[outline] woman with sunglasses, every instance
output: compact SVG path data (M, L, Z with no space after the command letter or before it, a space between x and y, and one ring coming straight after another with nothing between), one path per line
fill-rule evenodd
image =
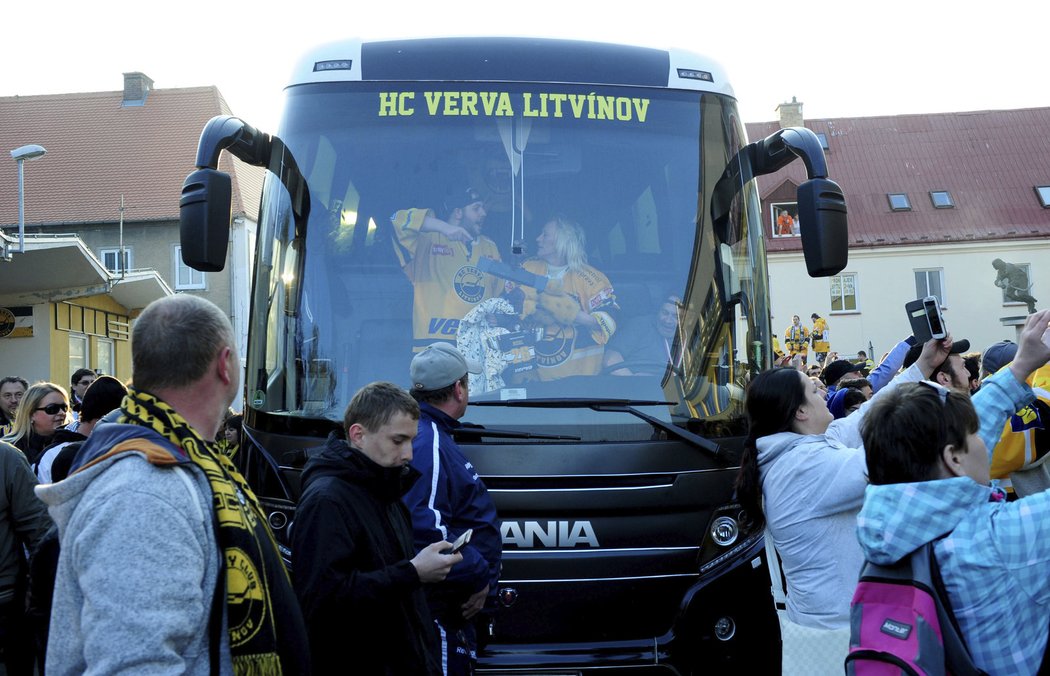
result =
M64 426L68 419L69 403L67 393L64 388L54 383L40 382L30 387L20 401L11 432L6 436L2 440L15 446L25 454L31 465L36 463L58 429Z

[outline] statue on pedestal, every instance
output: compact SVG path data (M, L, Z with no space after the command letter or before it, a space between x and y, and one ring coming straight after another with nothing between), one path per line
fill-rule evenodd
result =
M1004 294L1008 301L1023 302L1027 304L1029 314L1034 313L1037 300L1031 296L1029 292L1031 285L1028 275L1020 266L1005 262L997 257L992 263L993 267L997 270L997 276L994 284L1003 290Z

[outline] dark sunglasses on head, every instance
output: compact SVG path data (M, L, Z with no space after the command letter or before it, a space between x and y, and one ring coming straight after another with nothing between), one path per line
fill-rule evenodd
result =
M69 408L67 404L63 403L53 403L43 407L39 407L34 410L39 411L43 411L49 415L54 415L60 412L67 412Z

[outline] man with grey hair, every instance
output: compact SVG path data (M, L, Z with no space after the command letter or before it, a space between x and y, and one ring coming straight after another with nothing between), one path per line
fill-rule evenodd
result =
M119 422L100 427L81 448L66 480L36 489L58 526L61 550L56 577L46 669L49 674L112 673L285 673L305 673L309 668L302 618L274 540L255 495L227 458L213 444L225 411L238 390L240 368L231 324L215 304L185 293L153 302L137 318L132 335L133 386L123 400Z

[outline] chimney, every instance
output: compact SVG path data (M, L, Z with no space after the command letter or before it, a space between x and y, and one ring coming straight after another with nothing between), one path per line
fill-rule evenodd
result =
M129 72L123 74L124 80L124 85L122 106L144 106L148 92L153 88L154 81L142 72Z
M779 122L781 128L794 127L799 127L803 126L802 103L797 101L796 97L793 96L790 103L785 102L778 105L776 109L779 114Z

